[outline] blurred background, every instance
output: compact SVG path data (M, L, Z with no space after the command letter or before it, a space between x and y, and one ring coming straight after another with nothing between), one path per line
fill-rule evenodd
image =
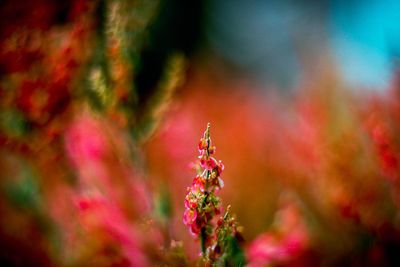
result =
M224 206L230 205L243 229L244 242L242 246L248 266L398 266L400 243L400 138L400 85L399 68L400 46L400 2L394 0L376 1L276 1L210 0L193 3L179 0L136 0L67 1L41 0L19 2L3 0L0 4L0 244L0 263L4 266L194 266L201 246L182 222L186 191L196 174L192 164L198 157L197 144L207 124L211 122L211 138L217 149L216 158L223 161L225 168L222 177L226 186L219 192Z

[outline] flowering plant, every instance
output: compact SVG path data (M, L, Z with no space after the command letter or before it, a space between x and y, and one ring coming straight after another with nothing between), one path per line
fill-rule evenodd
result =
M234 217L230 213L230 207L229 205L223 217L219 217L216 226L214 222L216 217L222 213L221 200L216 194L224 185L223 181L220 177L224 167L221 161L216 160L212 155L216 152L216 147L212 145L210 135L210 124L208 124L203 136L200 140L198 147L199 152L198 173L194 179L191 187L188 187L185 202L185 210L183 218L184 224L188 226L191 234L199 238L201 242L202 255L207 266L212 266L235 261L234 265L240 265L244 263L244 259L243 254L239 246L239 241L242 241L241 232Z

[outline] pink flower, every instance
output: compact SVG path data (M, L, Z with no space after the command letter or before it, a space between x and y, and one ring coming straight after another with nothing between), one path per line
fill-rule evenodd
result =
M201 154L201 151L207 149L208 145L207 140L205 138L201 138L199 143L198 148L198 149Z
M187 210L185 210L183 220L185 225L189 225L188 226L192 224L196 221L197 216L197 212L195 210L189 209Z
M201 167L208 170L212 170L218 166L218 163L216 159L212 157L208 157L204 155L200 158L200 163Z
M206 182L204 178L200 176L196 176L193 181L192 185L194 189L198 189L203 192L205 191L206 187Z
M97 162L109 151L107 139L105 135L99 122L94 119L86 114L84 114L74 122L67 132L65 138L67 151L69 156L75 164L79 166L88 162Z
M185 210L183 216L183 223L188 227L191 234L201 239L202 247L202 254L204 258L206 266L213 266L216 264L222 264L222 262L218 263L218 259L229 257L228 252L230 244L228 241L232 237L238 240L237 237L241 236L237 228L237 224L234 217L229 214L229 208L223 217L218 220L217 226L214 225L214 220L221 212L221 199L215 194L225 185L220 177L224 167L223 163L210 156L215 153L216 147L211 145L211 140L209 130L210 126L208 125L203 137L200 140L198 147L200 153L199 160L199 168L196 168L199 174L194 179L191 186L187 189L187 194L185 198Z
M278 228L267 232L258 236L249 246L246 252L249 263L248 266L253 267L285 264L294 260L307 250L309 242L309 237L303 221L298 207L293 202L284 203L284 207L280 209L276 216L276 221L279 221Z

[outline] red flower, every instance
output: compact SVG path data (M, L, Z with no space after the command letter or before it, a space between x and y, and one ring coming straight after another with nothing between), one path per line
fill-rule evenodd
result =
M187 210L185 210L184 215L184 223L185 225L189 225L193 224L196 220L197 216L197 212L195 210L189 209Z
M221 203L220 199L215 193L225 185L220 177L224 167L223 163L210 156L216 152L215 146L212 147L209 130L209 124L203 136L200 140L198 147L200 155L199 158L199 166L198 173L201 173L194 178L192 185L188 190L185 200L185 211L183 217L183 223L187 225L191 234L201 239L202 247L202 252L206 266L213 266L229 249L228 240L230 236L235 238L241 234L237 230L237 224L234 218L229 215L229 209L223 217L218 222L217 226L214 225L214 218L221 213Z

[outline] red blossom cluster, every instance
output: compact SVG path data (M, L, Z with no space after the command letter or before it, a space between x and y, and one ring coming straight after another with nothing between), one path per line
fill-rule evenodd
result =
M199 160L200 166L199 173L194 179L191 187L187 189L187 194L185 200L185 206L186 208L183 219L185 225L189 227L191 233L196 236L201 235L202 241L207 246L210 242L213 226L211 223L212 219L217 215L221 213L221 199L214 193L223 187L223 182L220 176L224 167L221 161L217 161L214 157L210 156L216 151L215 146L211 146L210 129L210 125L208 125L203 138L201 138L198 148L200 153Z
M213 222L215 217L222 213L221 200L215 193L225 185L220 177L224 167L222 163L211 156L216 150L215 146L212 146L210 135L210 123L207 128L199 142L198 149L200 154L199 161L198 175L194 179L191 187L187 188L187 194L185 200L185 210L183 218L184 224L188 226L191 234L200 238L202 246L202 251L206 265L212 266L218 262L226 262L233 255L229 254L232 243L238 240L242 240L236 219L231 215L228 208L224 216L219 218L215 226Z
M278 210L274 216L274 221L271 229L257 236L253 241L249 243L246 250L246 254L248 261L247 263L249 267L267 266L311 266L317 262L309 259L312 255L310 248L310 233L305 220L303 212L297 200L290 194L283 194L279 200L279 206Z

